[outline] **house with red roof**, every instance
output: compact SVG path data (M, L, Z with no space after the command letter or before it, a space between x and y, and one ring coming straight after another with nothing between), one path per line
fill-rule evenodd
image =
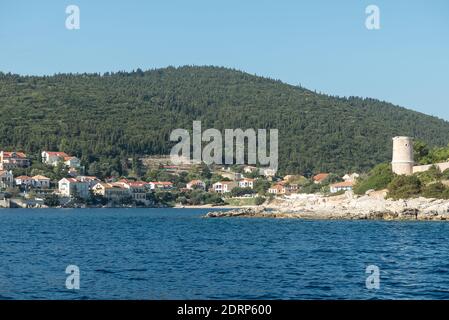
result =
M25 168L29 167L31 163L29 159L27 157L25 153L21 152L16 152L0 151L0 170L11 170L17 168Z
M314 182L314 183L319 184L323 182L329 175L328 173L320 173L316 175L312 178Z
M96 195L100 195L109 200L119 202L130 196L130 190L124 187L121 183L115 182L108 183L104 182L98 182L92 189L93 193Z
M65 158L70 157L65 152L53 151L42 151L41 155L43 163L49 165L56 166L59 162L64 161Z

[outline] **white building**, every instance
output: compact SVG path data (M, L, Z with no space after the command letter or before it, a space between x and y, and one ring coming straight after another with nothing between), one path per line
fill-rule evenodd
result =
M343 176L343 180L346 181L356 182L355 181L361 176L357 173L353 173L351 174L347 174Z
M214 192L219 193L225 193L230 192L236 187L236 183L231 181L220 181L222 182L217 182L212 185L212 188Z
M186 184L186 188L190 190L194 189L198 189L205 190L206 188L206 184L201 180L193 180Z
M244 178L237 183L239 183L239 187L244 188L248 188L253 189L255 180L253 179L248 178Z
M341 182L330 185L330 192L332 193L336 193L342 191L349 191L353 190L354 182L352 181L343 181L345 182Z
M71 197L78 196L82 198L88 198L90 195L89 188L89 184L90 183L81 181L75 178L64 178L60 180L58 184L59 188L59 193L63 196Z
M172 182L158 181L156 182L149 182L148 185L151 191L152 190L169 190L173 188L173 184Z

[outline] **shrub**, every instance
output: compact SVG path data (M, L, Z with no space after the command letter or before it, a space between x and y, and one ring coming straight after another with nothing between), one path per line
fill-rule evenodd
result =
M256 197L255 200L255 205L262 205L265 201L266 199L263 197Z
M436 182L428 185L423 188L422 193L423 196L429 198L448 199L449 197L449 190L445 185L440 182Z
M367 177L363 179L359 179L354 187L354 193L359 194L365 194L365 192L372 189L377 190L385 189L393 179L394 177L390 164L384 163L376 166L369 172Z
M421 191L421 181L415 176L409 176L401 175L395 177L388 185L388 197L396 200L399 199L403 199L408 198L419 195Z

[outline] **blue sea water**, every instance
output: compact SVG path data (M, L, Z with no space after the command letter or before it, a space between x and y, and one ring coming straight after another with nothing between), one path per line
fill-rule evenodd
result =
M200 209L2 209L0 213L0 299L449 299L449 222L326 221L244 218L202 219L207 210ZM68 290L65 285L67 275L64 271L69 264L80 268L80 290ZM365 268L374 264L380 268L380 289L367 289L365 282L368 276Z

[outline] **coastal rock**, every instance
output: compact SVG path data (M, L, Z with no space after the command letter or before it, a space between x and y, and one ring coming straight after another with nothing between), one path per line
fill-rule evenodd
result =
M250 208L245 208L228 211L217 211L209 212L205 217L260 217L283 218L326 219L366 219L399 220L438 220L442 221L449 220L449 200L431 199L421 197L417 198L397 200L385 199L385 191L372 191L362 196L355 196L351 191L343 195L333 196L327 196L315 194L295 194L276 199L269 204L263 206Z

